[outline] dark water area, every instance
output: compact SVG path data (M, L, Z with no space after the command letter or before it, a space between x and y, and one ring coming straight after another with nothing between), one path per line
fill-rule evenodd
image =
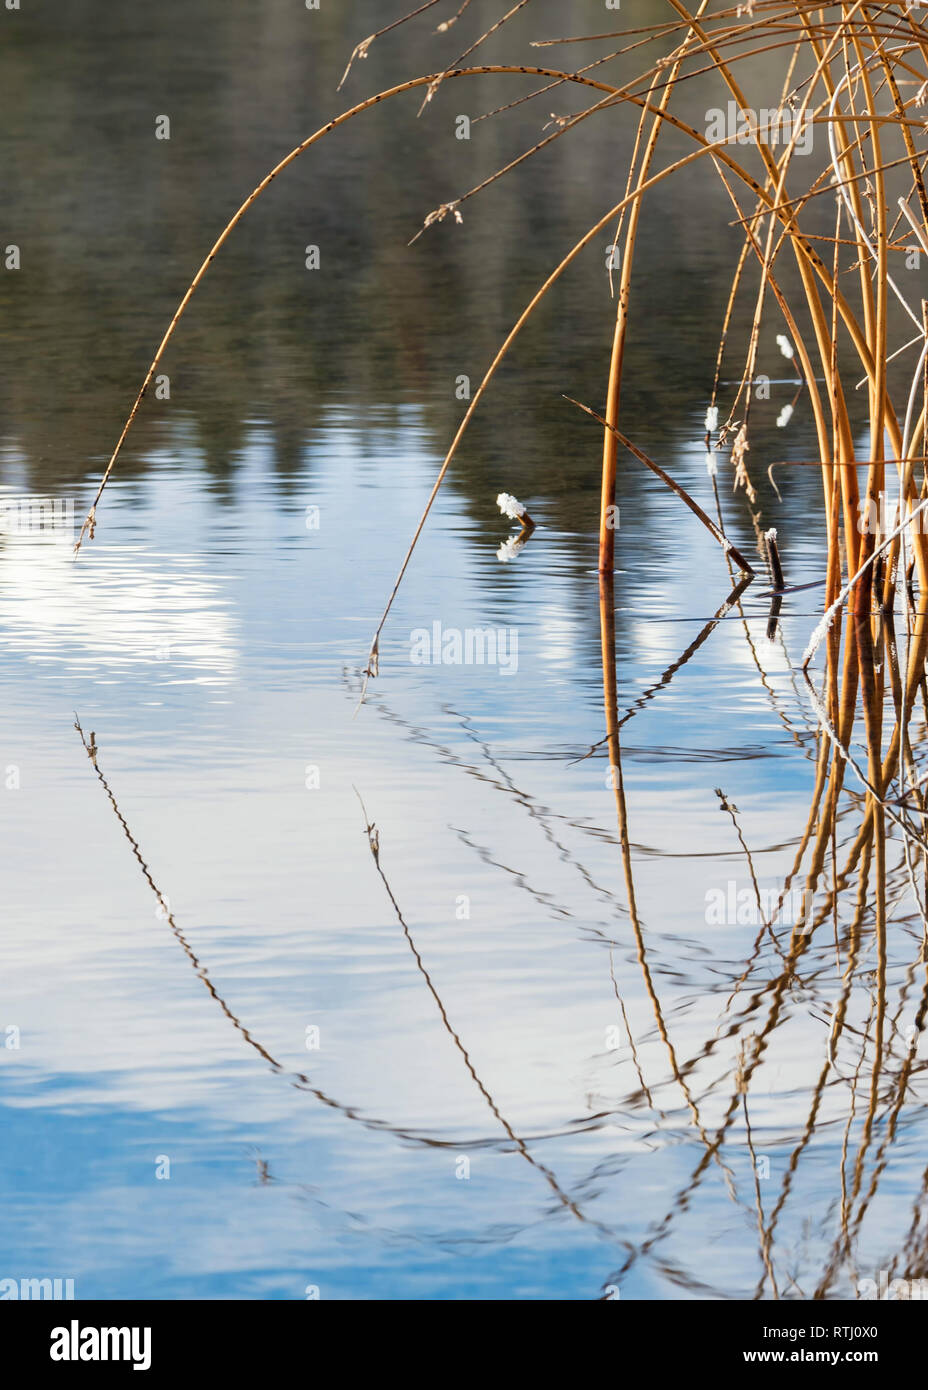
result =
M215 261L163 360L170 395L147 397L100 507L96 537L76 558L60 538L0 537L4 887L0 1047L0 1277L73 1277L79 1297L512 1299L852 1297L906 1246L925 1162L919 1071L889 1135L885 1096L857 1177L873 959L864 953L845 1040L821 1086L844 969L827 922L786 994L747 1097L737 1089L745 1042L765 1026L778 946L762 932L752 885L775 898L792 866L815 784L818 720L793 667L822 611L824 522L817 469L782 470L779 501L765 474L777 458L816 456L810 411L801 399L787 432L775 420L796 389L769 320L759 348L772 399L756 406L750 462L764 524L778 527L789 584L776 633L768 636L769 584L762 574L726 609L734 581L718 545L652 474L627 456L619 464L615 623L625 794L641 935L629 910L603 710L597 554L602 434L563 394L602 408L615 318L603 235L570 267L513 347L449 471L380 641L380 674L357 709L369 643L465 401L533 292L580 236L622 196L637 118L629 109L599 113L408 245L427 215L542 138L547 121L591 104L587 92L556 90L490 121L475 118L539 85L524 75L449 80L419 118L420 91L373 108L308 151L257 201ZM335 91L353 46L387 17L377 4L74 3L6 15L0 61L3 243L20 247L21 269L0 272L0 499L39 494L72 501L78 527L159 340L202 257L243 198L288 149L361 97L452 61L499 13L483 3L442 36L428 17L378 40ZM715 515L702 430L738 237L727 196L702 161L655 190L643 216L622 407L625 431ZM602 5L537 2L477 53L481 63L593 61L527 45L534 36L600 31ZM920 931L902 862L891 861L890 1056L903 1055L921 989L910 964ZM720 464L719 491L731 540L756 556L752 507ZM500 636L496 662L432 660L438 643L482 627ZM514 561L497 558L512 526L495 506L500 491L522 498L538 527ZM647 48L609 64L607 81L628 81L654 59ZM620 11L626 27L663 21L663 7L637 0ZM701 126L707 98L687 88L679 107ZM661 163L690 148L669 131ZM840 846L855 836L854 785Z

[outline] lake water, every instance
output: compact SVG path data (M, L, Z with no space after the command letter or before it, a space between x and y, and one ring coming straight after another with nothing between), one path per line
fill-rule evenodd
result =
M792 470L778 504L764 473L786 448L774 417L791 394L770 326L761 349L774 391L752 434L752 469L792 585L773 639L763 574L724 612L733 583L720 550L692 516L630 457L620 465L615 608L624 787L641 934L629 912L605 733L596 558L601 433L561 393L601 406L615 312L599 243L570 271L512 353L441 492L380 641L380 674L357 709L369 642L461 411L459 376L475 383L534 288L622 189L635 115L601 115L407 248L426 213L539 138L549 110L581 110L585 94L544 96L455 140L455 120L526 92L529 78L492 79L482 88L444 90L418 122L416 94L369 113L297 161L233 235L166 354L170 398L148 400L100 507L97 537L75 560L65 539L4 535L0 550L3 872L0 1278L73 1277L78 1297L516 1299L850 1297L905 1247L923 1178L925 1127L916 1078L897 1117L891 1088L918 1003L917 928L901 863L891 860L890 990L895 1060L864 1147L866 1073L854 1092L874 958L865 941L846 1041L822 1084L844 965L827 921L802 960L745 1099L737 1088L742 1045L765 1026L780 958L760 930L745 845L764 895L782 887L810 809L818 746L815 710L792 669L822 609L822 522L816 470ZM350 48L380 21L380 6L133 6L83 0L54 17L22 12L0 58L12 112L0 136L8 219L22 269L1 275L2 499L42 494L72 501L78 526L161 332L211 239L259 177L304 135L360 96L456 57L465 39L432 37L430 22L382 39L335 93ZM731 263L730 209L697 169L657 194L647 216L626 382L626 430L712 512L701 434ZM416 661L438 633L501 633L497 663ZM557 5L541 4L487 50L486 62L525 52L526 36L563 30ZM494 503L504 489L527 503L538 529L511 564L496 557L511 528ZM723 465L720 491L731 538L753 555L751 512ZM788 445L797 458L814 455L809 411L798 406ZM862 798L851 779L838 840L852 841ZM595 31L601 5L572 6L571 32ZM621 22L647 24L664 11L641 0ZM168 114L171 141L155 140L155 118Z

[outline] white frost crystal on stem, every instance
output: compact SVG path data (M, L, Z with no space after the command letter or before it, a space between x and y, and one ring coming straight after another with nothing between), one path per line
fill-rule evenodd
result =
M717 429L718 425L718 406L710 406L707 410L705 420L705 427L706 431L711 433Z
M715 450L707 450L705 457L707 472L710 478L715 478L718 472L717 465L717 456Z
M784 428L789 422L792 416L794 408L792 404L787 404L781 409L776 422L778 428Z
M786 359L793 359L794 355L794 349L789 339L784 334L778 334L776 340L782 354Z
M526 509L523 504L510 494L503 492L498 495L497 500L497 505L502 513L514 520L521 520L525 515Z

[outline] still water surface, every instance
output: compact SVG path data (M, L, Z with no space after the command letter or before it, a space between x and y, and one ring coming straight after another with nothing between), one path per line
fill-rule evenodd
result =
M820 613L821 588L790 594L772 641L762 577L708 629L732 588L719 548L632 459L621 476L616 618L623 766L643 953L630 925L604 728L595 548L599 435L559 394L601 402L614 311L599 249L578 267L515 354L438 502L381 641L381 674L355 713L367 645L461 409L453 383L481 370L534 287L611 200L634 132L630 115L470 204L465 222L405 246L427 210L538 137L547 97L460 149L452 136L458 93L417 124L414 104L375 114L276 188L216 267L170 352L171 401L149 402L102 507L97 539L73 562L69 545L5 536L0 553L4 896L0 1024L20 1040L0 1052L1 1275L74 1277L78 1297L560 1299L811 1296L841 1234L842 1167L854 1052L815 1097L842 972L828 930L804 960L743 1108L736 1085L741 1043L767 1016L756 990L780 965L768 940L740 990L759 924L708 907L752 887L740 831L765 892L781 886L808 814L814 771L816 716L790 669ZM333 86L377 7L307 17L277 3L245 16L214 4L125 7L118 22L89 0L60 24L25 15L0 64L21 106L1 137L24 268L3 280L3 497L44 492L86 505L159 335L204 248L244 194L279 155L344 103ZM713 195L685 177L674 199L660 195L642 254L642 312L627 370L628 430L711 510L700 435L729 266L724 235L702 227ZM887 1165L879 1129L864 1169L879 1182L825 1291L840 1298L891 1261L907 1235L924 1165L924 1112L903 1109ZM793 584L822 580L817 482L789 476L782 506L758 483ZM518 669L411 662L411 634L434 626L515 633ZM359 63L348 100L437 63L427 29ZM897 1047L914 1008L912 923L902 905L892 927L890 984L898 1002ZM510 524L494 508L501 489L525 499L539 528L513 563L496 559ZM781 449L774 400L755 437L757 480ZM726 523L747 553L755 531L722 476ZM154 115L174 113L171 146L155 144ZM323 247L319 273L302 265L308 243ZM863 991L850 1017L864 1029L871 1000ZM549 33L560 32L556 6L538 6ZM800 409L791 445L804 455Z

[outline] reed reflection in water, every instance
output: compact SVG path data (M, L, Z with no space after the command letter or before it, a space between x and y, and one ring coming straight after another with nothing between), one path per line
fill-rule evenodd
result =
M274 1191L332 1237L392 1251L408 1271L410 1246L457 1263L466 1249L537 1243L556 1269L560 1243L582 1262L587 1295L607 1298L664 1288L693 1296L846 1297L866 1278L919 1279L924 1167L917 1159L926 993L922 758L924 649L916 610L900 615L901 641L891 620L834 626L817 679L763 665L786 648L766 644L766 592L741 580L652 679L618 681L613 583L600 576L601 686L606 734L583 746L527 749L519 732L484 733L500 713L457 699L423 719L443 682L395 698L382 684L353 721L361 674L342 676L346 749L370 719L447 783L450 834L466 861L438 870L438 885L471 884L476 867L496 901L526 900L529 913L494 911L491 934L516 931L520 940L486 956L466 919L453 950L435 915L436 882L418 872L419 855L402 828L372 810L396 795L364 762L346 770L339 835L365 849L381 922L404 952L421 998L415 1016L437 1029L424 1072L404 1043L396 1050L381 1023L374 1086L357 1072L359 1034L348 1047L354 1061L333 1073L324 1048L303 1065L241 970L231 975L219 940L218 971L173 904L169 877L154 877L124 801L135 801L130 777L120 795L106 769L106 737L78 726L86 765L154 902L154 929L176 947L226 1028L273 1085L404 1152L444 1154L446 1168L471 1171L451 1192L470 1193L485 1160L497 1165L491 1187L518 1192L523 1215L506 1221L495 1198L466 1199L470 1229L465 1235L455 1199L411 1199L415 1221L391 1220L378 1182L310 1181L267 1134L239 1144L242 1179ZM736 643L804 775L807 822L776 844L757 837L766 817L708 780L726 776L724 759L707 760L699 816L719 816L714 850L694 848L688 811L668 821L667 793L625 767L627 742L634 768L685 767L685 751L630 741L636 719L664 726L661 708L708 660L721 633L731 668ZM596 980L599 1045L590 1050L592 1028L558 1034L580 1001L547 1012L557 978L526 963L552 926L574 938L585 957L585 990ZM424 1125L414 1092L436 1070L445 1085L473 1096L457 1124L439 1103ZM840 661L859 674L861 692L840 738L824 709L842 674ZM684 891L685 936L667 929L671 903L650 869L655 861ZM614 820L589 815L591 770L615 809ZM706 1252L723 1204L724 1259ZM774 893L764 864L772 854L789 863ZM638 839L636 823L670 831L668 844ZM764 765L733 744L731 769ZM584 1107L562 1107L584 1074ZM544 679L532 675L528 703L543 699ZM786 612L794 632L808 631L810 617ZM683 854L688 879L674 880L673 863ZM528 1007L534 1023L514 1053ZM877 873L876 837L882 836L884 870ZM537 1067L556 1087L537 1090ZM497 1000L487 1011L474 1003L481 993ZM566 804L555 792L568 775Z

